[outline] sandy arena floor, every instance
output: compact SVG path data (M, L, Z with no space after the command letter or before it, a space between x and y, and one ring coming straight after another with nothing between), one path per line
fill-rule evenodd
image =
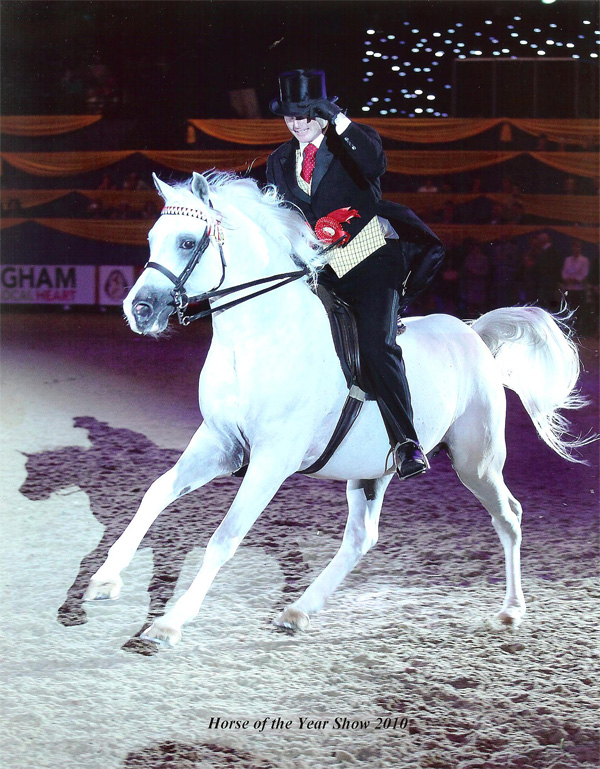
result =
M590 769L599 765L597 678L598 445L586 449L589 467L566 464L541 443L519 402L509 393L507 484L524 506L523 578L528 613L520 630L506 630L492 620L504 596L504 568L500 545L486 512L456 478L445 455L436 458L431 473L403 484L392 482L384 504L379 544L347 580L307 633L294 636L274 630L269 622L316 574L337 549L345 519L344 484L295 477L288 480L230 563L219 574L198 619L186 629L179 647L159 650L135 636L196 573L205 544L239 487L236 479L219 480L172 506L156 523L125 575L120 601L81 605L84 584L135 511L148 483L174 462L199 423L196 390L198 373L210 339L210 325L196 325L159 341L136 337L117 315L5 313L2 322L2 637L1 764L8 769L163 769L225 769L316 769L349 765L375 769ZM598 428L598 344L588 339L582 353L586 367L581 386L595 403L573 416L580 432ZM223 720L243 722L221 729Z

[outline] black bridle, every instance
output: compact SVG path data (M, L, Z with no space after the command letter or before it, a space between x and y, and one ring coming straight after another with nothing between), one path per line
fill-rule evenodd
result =
M178 277L158 262L148 261L143 269L150 268L156 269L175 285L171 292L172 300L170 304L174 306L180 324L186 326L195 320L209 316L216 312L228 309L248 300L292 282L308 274L308 268L291 272L282 273L254 280L228 288L220 289L225 279L226 263L223 250L224 236L219 222L215 222L213 235L213 228L206 215L199 209L180 206L165 206L160 215L184 215L203 220L208 224L202 237L196 245L186 265ZM213 289L194 296L188 296L184 288L185 284L210 244L211 237L213 237L219 249L222 272L221 280ZM274 281L280 282L216 307L212 307L192 315L185 315L188 305L208 300L223 297L238 291Z

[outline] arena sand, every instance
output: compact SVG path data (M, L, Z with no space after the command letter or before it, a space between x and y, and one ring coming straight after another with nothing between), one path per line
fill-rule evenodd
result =
M509 393L507 484L524 506L523 578L528 614L518 631L501 627L493 620L505 590L503 556L488 515L458 481L445 455L439 455L427 476L391 485L384 504L379 543L349 577L305 634L289 635L271 627L271 619L303 589L337 549L345 519L344 484L297 477L288 480L232 560L218 576L200 614L176 649L159 649L135 636L196 574L205 544L238 489L238 479L220 479L165 511L124 574L125 586L118 602L80 605L82 586L132 515L151 480L175 461L199 423L196 380L210 339L210 326L200 324L158 341L135 336L118 315L10 313L2 320L2 679L2 766L12 769L247 768L300 769L351 766L403 769L581 769L598 766L597 612L598 478L597 446L584 450L590 466L568 465L540 442L518 400ZM594 404L573 416L579 430L597 429L598 345L584 339L582 388Z

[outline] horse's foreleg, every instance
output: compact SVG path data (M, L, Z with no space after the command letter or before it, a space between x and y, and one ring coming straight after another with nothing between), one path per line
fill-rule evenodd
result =
M217 435L211 433L210 429L202 425L198 430L175 466L158 478L148 489L135 516L122 534L112 546L104 563L92 577L84 596L84 600L114 599L118 597L122 583L120 573L130 562L147 531L158 516L171 502L187 493L200 487L219 475L230 473L239 467L240 457L236 457L236 452L223 446Z
M244 537L287 477L293 472L293 468L283 469L273 455L251 458L242 484L227 514L208 542L200 570L189 588L177 601L171 610L155 622L142 634L143 638L166 643L173 646L181 639L181 632L183 625L191 621L198 613L204 598L219 570L233 555Z
M276 625L293 629L306 629L309 624L309 615L319 611L338 586L368 550L376 544L378 536L378 522L385 491L392 477L389 475L373 481L349 481L347 485L347 494L349 513L342 543L336 555L300 598L285 610L275 621Z

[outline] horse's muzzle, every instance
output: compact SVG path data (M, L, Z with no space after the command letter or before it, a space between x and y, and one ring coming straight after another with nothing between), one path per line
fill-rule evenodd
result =
M168 319L174 308L158 298L154 292L141 291L135 296L130 305L127 299L124 306L126 315L133 329L139 333L144 334L154 334L162 332L166 327Z

